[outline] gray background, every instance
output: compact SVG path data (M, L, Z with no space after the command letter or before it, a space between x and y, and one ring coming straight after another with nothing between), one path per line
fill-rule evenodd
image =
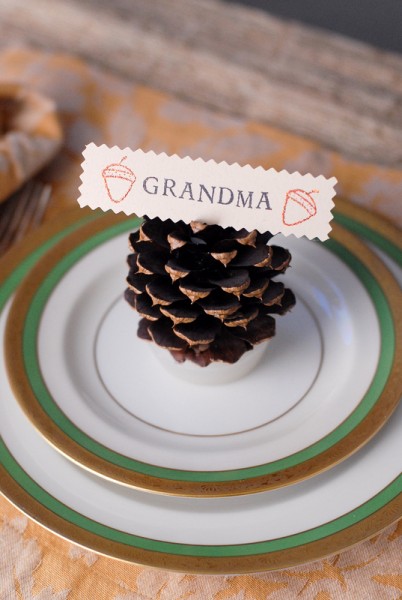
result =
M402 53L402 0L225 0L232 3L244 4L262 9L274 15L303 22L307 24L327 29L368 43L387 50Z

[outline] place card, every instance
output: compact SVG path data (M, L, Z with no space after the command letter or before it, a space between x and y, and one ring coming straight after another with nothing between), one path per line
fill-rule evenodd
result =
M285 169L279 172L272 168L266 170L261 167L243 166L210 160L184 158L140 150L122 149L117 147L97 146L91 142L84 150L82 168L79 205L106 211L123 212L127 215L147 216L186 222L197 221L228 227L289 235L326 240L331 228L335 178L315 177L310 174L288 173Z

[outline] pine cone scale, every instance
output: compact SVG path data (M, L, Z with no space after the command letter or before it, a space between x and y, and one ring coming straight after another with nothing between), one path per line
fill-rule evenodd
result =
M269 285L262 296L261 301L264 306L271 306L274 304L279 304L284 294L285 288L282 282L270 281Z

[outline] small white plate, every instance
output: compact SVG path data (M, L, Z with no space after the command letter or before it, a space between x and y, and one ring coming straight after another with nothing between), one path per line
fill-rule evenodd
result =
M401 516L401 475L402 439L400 435L402 413L400 408L380 433L355 455L327 472L295 485L263 493L239 497L195 499L153 495L121 486L94 476L65 458L50 446L25 417L12 391L5 371L4 354L0 351L0 408L2 416L0 427L3 440L0 444L0 488L1 492L32 518L56 533L76 543L113 557L157 567L193 572L226 573L254 572L300 564L336 552L375 534ZM11 296L23 277L43 253L59 239L81 225L72 217L63 216L59 222L45 228L1 262L2 279L0 287L0 340L3 336ZM392 261L391 266L402 283L402 270Z
M381 263L348 232L335 227L331 241L325 245L291 238L278 241L290 248L294 260L284 279L295 293L299 302L291 314L277 320L278 331L259 366L245 378L228 385L202 386L176 378L156 360L150 345L136 337L136 315L122 299L126 271L127 233L134 222L106 217L67 237L32 270L16 295L8 325L7 344L8 371L18 399L33 423L51 443L72 460L105 477L138 488L182 495L216 496L251 493L285 485L309 477L338 463L364 444L385 423L399 398L395 388L395 321L397 285Z

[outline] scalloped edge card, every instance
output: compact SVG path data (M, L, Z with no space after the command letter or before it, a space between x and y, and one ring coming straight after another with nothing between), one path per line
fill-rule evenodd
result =
M266 170L261 167L241 166L237 164L217 163L213 160L205 161L200 158L194 160L188 157L171 156L149 152L96 145L91 142L84 150L82 168L79 205L106 211L123 212L128 215L155 217L177 221L182 220L188 223L194 220L239 229L266 231L288 235L326 240L331 229L334 187L337 182L336 178L315 177L310 174L290 173L284 170L278 172L272 168Z

